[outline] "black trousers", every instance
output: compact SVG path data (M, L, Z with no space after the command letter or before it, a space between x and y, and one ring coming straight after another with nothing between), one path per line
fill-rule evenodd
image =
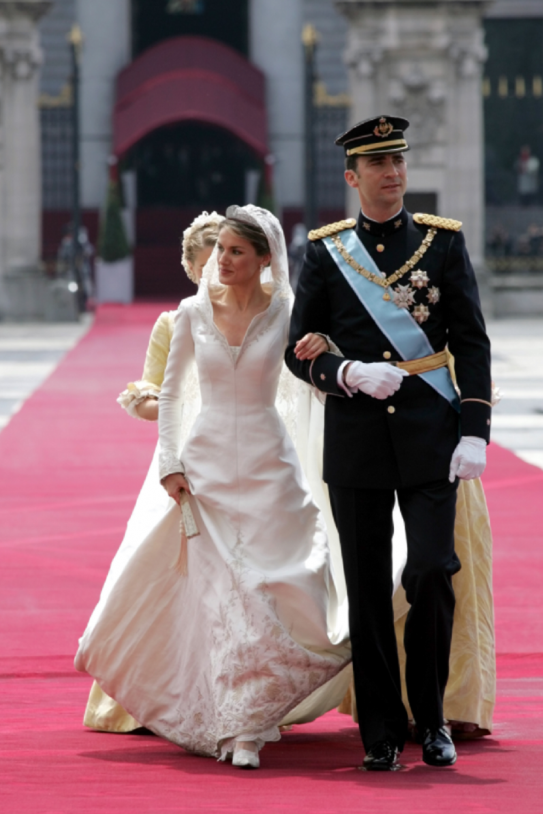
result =
M407 733L407 714L401 698L401 684L392 605L392 514L396 493L391 489L360 489L329 486L332 507L340 538L347 586L355 687L361 734L366 751L379 740L390 740L402 750ZM406 527L408 556L402 579L410 607L405 627L406 679L409 700L418 728L439 727L443 724L443 697L448 677L450 648L455 600L451 577L461 568L454 550L454 531L457 483L438 481L421 487L397 490L399 505Z

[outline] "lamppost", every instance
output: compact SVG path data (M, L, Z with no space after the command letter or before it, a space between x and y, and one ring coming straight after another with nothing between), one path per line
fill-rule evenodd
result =
M316 228L318 224L318 212L316 166L315 121L314 95L315 81L315 53L319 37L318 33L312 24L305 24L302 34L302 42L304 47L305 79L305 188L304 215L305 225L308 230Z
M80 188L80 132L79 125L80 117L79 113L80 103L80 74L79 69L80 57L83 41L83 35L80 26L74 23L68 37L68 41L70 45L72 69L72 226L71 261L73 277L78 286L78 296L79 310L84 311L86 303L86 298L81 265L82 260L79 236L81 223Z

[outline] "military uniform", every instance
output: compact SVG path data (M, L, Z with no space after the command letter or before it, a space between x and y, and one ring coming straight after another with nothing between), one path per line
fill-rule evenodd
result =
M392 609L391 559L392 513L396 492L406 526L409 558L402 579L411 607L406 627L407 683L410 702L419 728L437 728L443 725L442 701L447 679L454 604L451 576L461 567L454 551L456 484L448 481L451 459L460 435L490 439L490 347L481 311L476 281L458 221L409 214L405 209L385 224L371 221L361 213L357 221L339 223L311 233L294 303L286 362L293 373L326 394L324 469L342 547L349 598L355 682L362 738L367 749L380 740L390 740L402 749L408 726L402 700ZM417 374L408 376L394 395L382 401L358 391L351 398L337 382L338 369L346 361L401 363L400 355L360 301L323 242L323 237L338 236L348 227L353 228L382 273L397 277L382 293L390 308L402 307L409 311L429 340L436 354L448 347L453 356L462 403L460 413ZM345 358L327 352L312 362L297 360L294 351L295 343L310 331L330 336ZM394 274L412 259L404 274Z

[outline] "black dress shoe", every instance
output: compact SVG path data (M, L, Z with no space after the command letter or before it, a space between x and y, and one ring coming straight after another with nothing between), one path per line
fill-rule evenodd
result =
M425 729L422 735L423 761L427 764L433 766L451 766L456 762L457 756L455 748L451 737L445 727L437 729Z
M388 741L379 741L371 747L363 761L363 769L370 771L393 771L399 768L397 761L398 755L398 748Z

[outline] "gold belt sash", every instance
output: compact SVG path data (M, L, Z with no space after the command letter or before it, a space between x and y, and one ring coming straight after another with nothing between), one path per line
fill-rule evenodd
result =
M394 365L406 371L411 375L416 375L438 369L448 365L448 355L446 350L424 357L413 360L393 362Z

